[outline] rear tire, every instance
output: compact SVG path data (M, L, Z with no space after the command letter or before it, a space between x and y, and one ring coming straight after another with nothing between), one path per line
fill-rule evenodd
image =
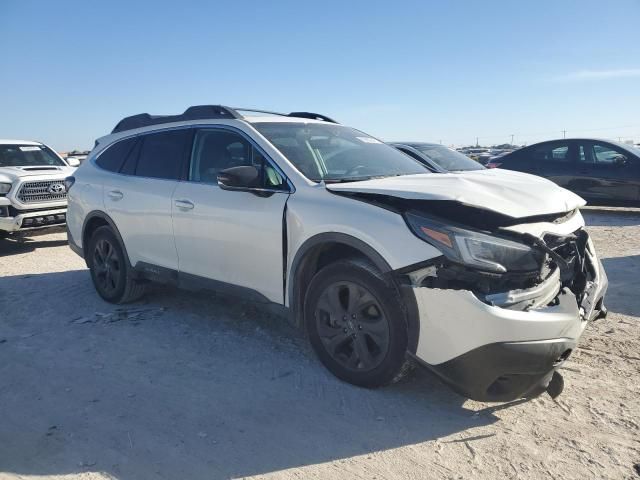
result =
M88 243L87 257L92 280L97 293L107 302L118 304L133 302L143 296L147 289L147 284L137 281L132 278L130 267L122 245L111 228L103 225L95 230Z
M352 384L369 388L379 387L399 380L407 370L407 350L408 340L407 321L397 289L387 281L373 265L358 259L347 259L329 265L321 269L312 279L306 293L304 307L305 325L312 347L325 367L337 377Z

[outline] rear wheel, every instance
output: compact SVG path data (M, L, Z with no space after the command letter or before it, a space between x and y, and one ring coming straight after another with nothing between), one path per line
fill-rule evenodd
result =
M366 387L377 387L391 382L399 377L406 362L407 338L406 320L397 292L372 265L360 260L346 260L329 265L318 272L310 282L305 301L305 323L311 344L323 364L337 377L350 383Z
M89 266L93 283L96 290L103 299L112 303L126 303L134 301L141 297L146 292L146 284L140 283L131 278L131 272L122 247L118 239L110 227L104 226L97 229L92 235L88 246Z

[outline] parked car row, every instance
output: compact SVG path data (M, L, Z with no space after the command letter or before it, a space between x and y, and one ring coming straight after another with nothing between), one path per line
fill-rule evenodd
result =
M111 133L99 139L87 159L66 181L68 197L67 227L70 248L85 259L96 291L106 302L121 303L138 300L155 281L187 288L212 288L279 305L295 325L305 330L320 361L340 379L365 387L384 385L402 376L410 358L432 370L460 393L477 400L499 401L535 396L546 390L555 397L563 387L557 368L570 356L588 322L607 313L603 302L608 282L578 209L585 203L580 197L546 179L520 172L485 168L461 154L438 145L416 142L389 144L317 113L297 112L282 114L217 106L191 106L183 114L167 116L136 115L121 120Z

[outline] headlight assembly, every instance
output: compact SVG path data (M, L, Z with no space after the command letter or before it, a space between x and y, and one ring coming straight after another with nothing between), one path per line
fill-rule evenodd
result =
M0 195L6 195L11 189L12 184L10 183L0 183Z
M448 225L439 221L413 213L406 213L405 218L412 231L420 238L435 246L451 261L484 270L501 273L509 271L531 271L540 269L544 253L537 251L524 244L474 231Z

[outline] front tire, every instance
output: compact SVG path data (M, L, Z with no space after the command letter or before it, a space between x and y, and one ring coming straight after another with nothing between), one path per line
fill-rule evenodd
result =
M132 278L129 265L123 247L111 228L107 226L102 226L95 230L88 243L88 261L92 280L97 293L107 302L119 304L132 302L140 298L146 291L146 284L138 282Z
M337 262L324 267L313 277L308 288L304 306L305 324L311 345L325 367L340 379L358 386L373 388L391 383L401 377L407 366L406 354L408 342L407 323L397 289L387 281L374 266L357 258Z

